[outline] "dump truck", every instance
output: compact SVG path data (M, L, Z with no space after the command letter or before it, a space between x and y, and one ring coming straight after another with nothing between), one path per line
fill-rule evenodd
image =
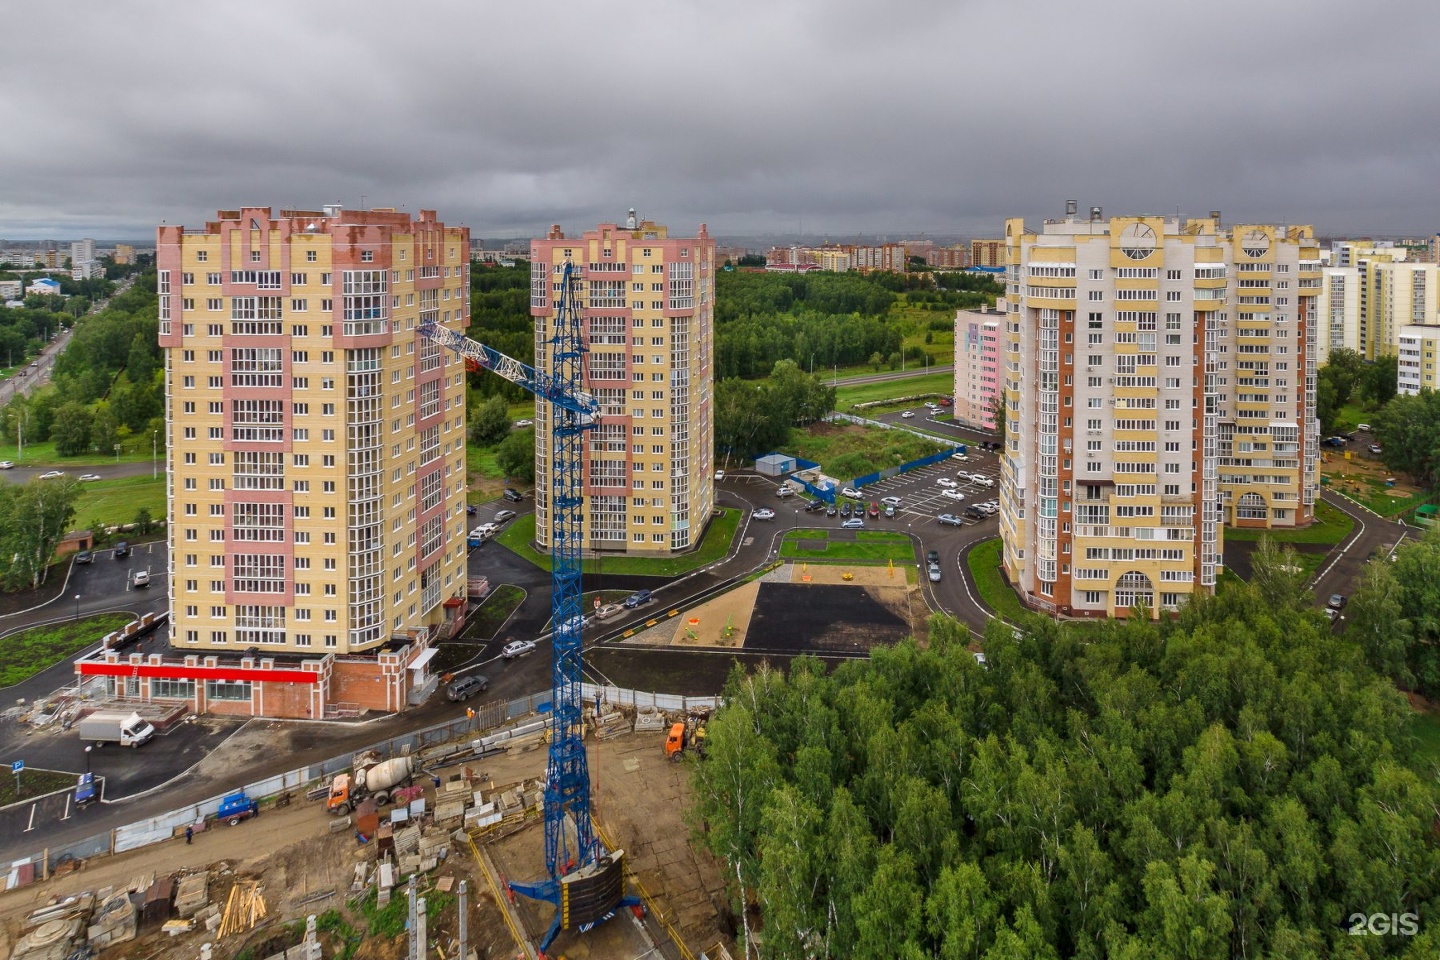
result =
M366 797L373 796L379 806L388 803L393 788L408 783L420 769L415 757L403 756L381 761L373 753L357 758L352 773L342 773L333 778L328 795L327 809L336 816L346 816Z
M151 740L156 732L153 726L134 712L108 711L101 710L87 715L78 722L79 738L98 747L106 743L118 743L122 746L138 747Z
M673 762L680 762L686 749L691 750L699 757L703 758L706 754L707 728L708 714L692 713L683 721L674 723L668 732L665 744L665 756Z

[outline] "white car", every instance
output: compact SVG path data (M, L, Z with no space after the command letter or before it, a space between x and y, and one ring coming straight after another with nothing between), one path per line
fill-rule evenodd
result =
M148 571L142 570L137 572L133 575L132 582L132 587L137 589L148 587L151 581L150 575Z
M942 491L942 496L951 500L962 501L965 499L965 495L957 489L946 489Z
M985 488L992 488L995 484L994 480L983 475L975 474L970 477L972 483Z
M717 482L723 481L725 477L725 471L716 471L714 475L714 480Z
M767 508L762 508L753 512L752 517L756 520L766 521L774 519L776 515L774 510Z
M99 475L93 474L84 474L79 477L80 482L88 482L99 481L102 479Z
M506 659L511 659L531 652L535 649L536 645L534 641L526 640L517 640L506 644L501 652L501 656Z
M61 478L65 476L64 471L50 471L39 476L39 479L46 479Z
M969 471L961 470L956 473L957 480L966 481L970 481L973 479L973 475Z
M902 504L902 500L900 497L892 496L881 498L880 503L883 505L893 506L899 508Z
M842 521L841 527L848 529L861 529L865 527L863 518L854 517Z
M859 491L852 487L847 486L842 489L841 494L842 496L854 499L861 499L862 497Z
M937 485L948 488L955 488L957 485L956 481L946 477L940 477L935 480Z
M931 401L928 401L923 405L933 411L938 409L939 405L935 402Z
M967 454L957 453L953 454L951 459L956 461L963 462L968 462L969 458Z
M902 412L901 417L906 419L914 417L914 412L910 410L905 410L907 411Z
M14 469L15 465L13 461L4 460L6 461L0 461L0 470L5 470Z
M533 421L529 419L521 419L514 421L514 428L521 428L528 427L533 425Z
M973 652L972 654L976 662L981 668L988 669L988 662L984 653L982 652Z

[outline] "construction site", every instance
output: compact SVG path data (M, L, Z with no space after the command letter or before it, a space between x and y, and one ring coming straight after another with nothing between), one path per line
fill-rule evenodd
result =
M734 944L720 864L693 843L686 815L693 747L702 720L650 710L617 710L604 704L586 714L593 822L607 850L623 861L624 893L638 901L586 930L565 924L543 955L538 948L556 908L511 894L509 886L545 878L542 805L549 726L537 719L479 740L449 744L385 762L359 754L349 774L248 805L175 828L171 839L126 854L58 864L49 876L0 894L0 955L26 960L64 960L92 956L115 960L329 960L401 960L408 957L539 958L729 957ZM681 743L666 745L675 724L686 731Z

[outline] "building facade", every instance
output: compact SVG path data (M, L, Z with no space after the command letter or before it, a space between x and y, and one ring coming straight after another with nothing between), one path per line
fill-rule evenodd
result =
M1402 326L1398 335L1397 378L1397 393L1414 395L1423 390L1435 390L1440 384L1436 377L1436 360L1440 350L1440 325L1427 325L1414 324Z
M1361 351L1360 328L1360 275L1357 267L1327 267L1322 270L1321 296L1317 304L1317 344L1320 364L1327 362L1331 353L1340 349Z
M468 230L443 225L431 210L412 216L388 210L349 211L333 205L321 211L280 211L257 207L222 212L201 231L163 225L158 231L159 340L165 356L167 476L171 658L133 678L164 682L161 695L192 700L196 709L251 714L318 716L341 700L377 709L398 709L427 684L431 640L459 628L466 604L464 361L416 334L426 320L460 330L468 324ZM275 683L308 687L298 693Z
M1005 570L1019 593L1032 606L1074 615L1123 615L1137 603L1156 613L1177 607L1196 591L1213 589L1221 564L1222 524L1284 528L1311 522L1315 495L1315 300L1321 286L1319 252L1309 227L1237 226L1225 231L1216 218L1180 220L1160 217L1104 218L1096 208L1090 217L1047 221L1039 233L1028 232L1020 219L1007 222L1007 326L1001 363L1007 434L1000 495Z
M989 431L997 430L996 409L1000 381L999 360L1005 315L1001 301L1002 311L957 311L954 356L955 371L953 416L957 421Z
M584 388L601 403L601 423L586 434L583 479L586 513L582 526L586 549L661 556L697 547L714 508L713 340L714 244L703 223L695 237L673 238L662 224L634 220L634 210L626 224L602 224L578 237L566 237L557 226L531 245L531 313L535 323L535 366L550 370L550 330L559 301L561 276L567 260L581 269L583 312L587 342ZM548 549L550 522L550 410L547 403L536 403L536 532L539 545Z
M1006 239L978 239L970 241L970 265L978 267L1006 267L1007 248Z

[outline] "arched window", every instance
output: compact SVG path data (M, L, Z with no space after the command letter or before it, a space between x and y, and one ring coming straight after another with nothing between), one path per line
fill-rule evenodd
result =
M1121 576L1115 589L1115 605L1117 609L1127 609L1138 604L1143 605L1151 610L1155 609L1154 587L1149 577L1142 572L1130 571Z
M1262 496L1256 493L1247 493L1241 496L1237 504L1237 509L1236 513L1237 519L1266 519L1268 515L1268 508Z

